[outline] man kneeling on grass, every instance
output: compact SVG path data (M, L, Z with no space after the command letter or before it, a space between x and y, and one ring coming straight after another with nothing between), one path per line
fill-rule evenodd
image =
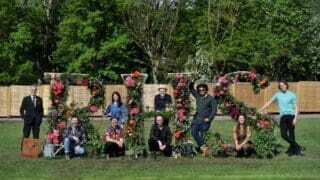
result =
M71 120L71 125L70 125L65 129L64 134L64 147L66 160L70 160L71 156L71 152L72 153L75 155L80 155L84 154L85 150L84 149L84 144L87 140L84 128L79 124L78 119L77 117L72 117Z

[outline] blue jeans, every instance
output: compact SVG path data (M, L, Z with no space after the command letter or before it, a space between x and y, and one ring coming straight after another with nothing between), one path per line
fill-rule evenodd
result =
M69 139L68 137L64 139L64 147L65 153L75 152L73 153L76 155L80 155L84 154L84 147L83 147L79 145L76 145L75 147L75 141L70 139L70 137Z
M203 137L203 133L208 131L210 127L211 123L212 122L204 122L204 121L200 123L195 123L193 122L191 126L191 133L193 137L198 145L200 147L205 144Z

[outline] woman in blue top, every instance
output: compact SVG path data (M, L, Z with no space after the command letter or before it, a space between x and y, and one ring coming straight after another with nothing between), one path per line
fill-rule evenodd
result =
M121 128L122 127L126 120L126 109L124 104L122 103L120 93L115 91L115 92L112 93L112 101L108 106L104 112L104 116L105 115L111 114L111 119L114 118L115 118L119 119L118 124Z

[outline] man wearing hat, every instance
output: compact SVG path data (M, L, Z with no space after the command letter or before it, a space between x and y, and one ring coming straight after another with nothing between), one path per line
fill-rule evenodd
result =
M172 104L172 100L171 95L167 94L167 88L163 87L159 87L161 88L158 88L159 94L156 95L154 99L154 110L157 111L164 111L166 110L166 106L170 104Z

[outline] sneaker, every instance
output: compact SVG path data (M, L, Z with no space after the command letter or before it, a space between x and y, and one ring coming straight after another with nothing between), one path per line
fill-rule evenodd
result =
M202 154L205 156L208 155L208 147L204 146L203 145L200 149Z
M110 159L110 155L108 154L106 154L105 157L106 160L109 160Z
M71 160L70 155L71 154L67 153L65 155L66 160Z

